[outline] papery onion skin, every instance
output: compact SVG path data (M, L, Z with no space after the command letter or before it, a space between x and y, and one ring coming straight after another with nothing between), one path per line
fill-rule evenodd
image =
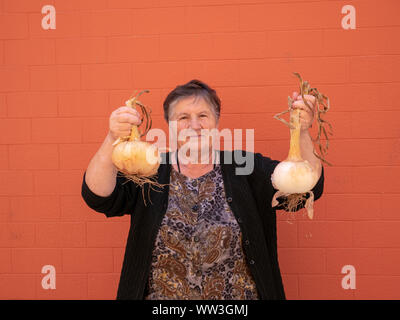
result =
M279 163L276 167L271 177L272 185L273 183L274 188L288 194L299 193L304 193L310 191L316 184L318 180L318 173L313 168L307 160L299 161L290 161L286 160Z
M144 177L149 177L154 175L157 173L160 163L160 157L156 146L143 141L135 140L137 141L127 141L118 143L115 147L112 154L112 160L114 164L121 172Z

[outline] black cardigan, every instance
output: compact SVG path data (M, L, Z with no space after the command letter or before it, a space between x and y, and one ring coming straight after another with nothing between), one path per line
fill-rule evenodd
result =
M272 209L271 202L273 195L276 191L273 187L270 179L274 169L279 162L263 156L258 153L254 155L254 171L248 175L237 175L235 169L240 166L234 160L232 164L225 164L223 159L235 159L233 152L224 151L219 153L226 196L228 202L240 226L243 239L243 247L249 267L257 287L260 299L285 299L285 295L278 262L277 251L276 216L276 209L283 209L279 206ZM104 213L107 217L120 216L127 214L131 214L131 221L117 295L117 299L144 299L151 263L152 252L157 234L167 207L169 189L168 185L157 191L145 189L141 190L138 186L122 177L117 177L116 187L110 196L102 197L95 194L89 189L85 181L85 173L83 179L81 195L89 207L98 212ZM166 153L158 171L158 183L169 184L171 166L169 160L170 153ZM315 200L322 196L324 181L324 172L323 167L321 177L313 189ZM147 197L149 191L151 203Z

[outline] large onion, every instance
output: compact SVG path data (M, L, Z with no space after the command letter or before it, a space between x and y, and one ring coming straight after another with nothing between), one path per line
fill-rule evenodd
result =
M130 107L136 108L136 105L140 106L145 116L146 127L145 132L141 134L137 126L132 127L130 136L117 139L113 145L115 146L112 155L112 161L119 171L123 173L125 177L142 186L146 183L153 185L158 185L158 183L153 179L157 172L160 164L160 157L158 149L156 146L144 141L140 140L141 136L145 135L151 127L151 119L149 113L144 105L136 99L144 92L148 92L147 90L141 92L135 97L129 99L125 104Z
M282 112L274 117L290 127L290 144L289 153L287 159L279 163L271 176L271 181L274 188L278 190L275 194L272 200L272 208L279 204L277 198L282 196L286 198L283 204L289 212L296 211L300 204L305 201L305 205L309 218L313 219L313 205L314 195L312 189L318 181L318 171L306 160L302 159L300 147L300 132L301 128L300 119L300 109L291 110L292 101L289 96L289 110ZM310 107L304 98L304 94L311 94L316 98L317 106L318 138L315 140L319 146L320 155L314 151L314 153L319 159L328 164L324 157L328 147L328 143L324 148L320 142L321 133L324 134L328 142L328 136L323 124L326 123L331 127L329 123L321 118L321 114L326 113L329 108L329 99L323 95L319 93L317 89L311 88L308 82L302 80L299 74L295 73L301 82L300 91L306 105ZM290 124L277 116L290 111ZM327 99L327 105L324 103ZM321 110L320 105L323 107Z

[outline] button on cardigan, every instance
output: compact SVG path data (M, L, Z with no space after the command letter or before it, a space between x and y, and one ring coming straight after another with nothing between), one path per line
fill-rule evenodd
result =
M221 165L225 191L228 202L240 226L243 238L247 240L243 248L249 268L255 282L260 299L285 299L285 295L278 261L277 248L276 217L276 209L283 209L283 206L271 208L271 200L276 191L271 182L271 175L279 161L265 157L258 153L254 154L238 150L233 152L227 151L221 151L219 157ZM89 207L98 212L104 213L107 217L120 216L127 214L131 216L130 225L117 295L117 299L125 300L132 299L144 299L145 290L149 275L154 243L168 204L169 184L171 168L169 153L165 153L157 175L157 181L165 185L161 190L148 190L148 185L142 190L132 182L127 182L124 177L117 177L115 189L108 197L102 197L95 194L87 187L84 173L81 193L83 198ZM235 169L245 165L236 163L234 159L244 159L254 159L254 170L248 175L237 175ZM319 199L323 193L324 179L324 170L322 166L322 175L313 190L315 200ZM225 163L224 159L234 160ZM150 201L146 198L149 193ZM304 207L304 202L299 208Z

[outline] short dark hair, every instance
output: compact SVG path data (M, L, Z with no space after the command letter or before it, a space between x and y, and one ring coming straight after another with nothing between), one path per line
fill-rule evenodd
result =
M178 86L168 94L163 104L164 113L164 117L167 122L169 121L169 116L170 106L182 98L189 97L193 97L197 98L200 97L204 99L211 107L215 113L216 118L218 121L220 114L221 102L215 90L210 87L202 81L194 79L185 84Z

